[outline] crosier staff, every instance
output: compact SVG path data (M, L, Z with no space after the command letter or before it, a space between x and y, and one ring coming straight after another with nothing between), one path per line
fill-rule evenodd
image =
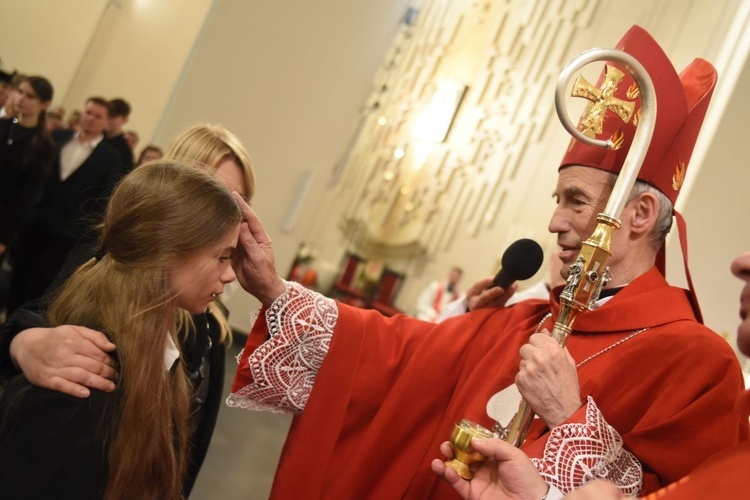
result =
M561 308L551 334L563 347L578 315L583 311L592 310L601 290L609 282L610 274L607 264L611 254L611 239L614 231L620 227L620 216L634 185L649 148L655 126L657 106L654 87L650 77L641 64L631 55L616 49L592 49L581 54L568 63L561 73L556 87L555 98L556 111L565 129L577 140L589 145L611 149L619 149L621 138L614 136L607 140L594 139L595 134L601 132L604 115L607 110L614 112L626 123L633 117L633 103L617 99L613 95L624 74L616 68L607 65L605 78L601 88L597 89L580 76L574 82L571 96L583 97L591 101L584 112L580 130L570 121L565 104L565 94L573 73L590 63L598 61L613 61L622 65L634 79L637 87L631 91L634 98L640 92L641 104L639 120L632 144L605 208L597 217L597 225L593 233L583 244L576 262L571 266L567 283L560 295ZM523 443L534 415L527 402L522 399L519 409L507 427L498 424L494 429L502 439L519 447Z

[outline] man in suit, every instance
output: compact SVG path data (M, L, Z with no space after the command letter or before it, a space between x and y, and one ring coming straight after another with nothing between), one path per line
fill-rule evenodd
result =
M134 154L124 134L123 127L128 121L131 110L131 107L128 102L120 98L109 100L110 110L110 114L106 131L106 139L110 144L120 155L122 159L123 175L131 171L134 167Z
M56 167L34 212L11 249L11 257L14 269L9 292L8 313L28 301L40 297L58 274L67 255L79 240L94 239L95 235L92 228L101 218L109 196L122 171L122 160L116 150L105 140L104 131L108 125L110 106L108 101L99 97L92 97L87 100L81 119L81 128L79 132L71 130L58 130L51 134L59 149L59 155Z
M13 74L8 73L4 71L0 70L0 112L1 112L10 96L12 89L12 85L11 85Z

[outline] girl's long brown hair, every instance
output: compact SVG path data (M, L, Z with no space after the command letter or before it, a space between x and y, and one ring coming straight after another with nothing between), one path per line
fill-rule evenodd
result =
M190 383L181 365L172 373L167 372L164 363L166 335L170 335L178 346L175 335L190 315L175 306L169 289L168 276L170 268L196 253L211 248L242 221L239 207L226 188L207 171L172 161L156 161L133 171L121 181L110 200L101 229L99 260L92 259L79 268L64 285L48 312L52 325L73 324L104 330L117 346L120 377L103 425L109 432L107 439L109 470L105 498L150 498L167 499L180 498L188 453Z

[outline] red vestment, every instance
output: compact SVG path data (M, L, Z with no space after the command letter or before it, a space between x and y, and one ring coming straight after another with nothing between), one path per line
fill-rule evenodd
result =
M272 492L272 498L455 498L455 491L431 472L430 460L441 457L438 445L449 438L454 423L466 417L490 429L494 422L485 413L489 397L512 384L520 364L518 352L551 307L547 301L526 301L507 308L481 310L434 325L403 316L386 318L375 312L339 305L333 337L304 410L294 420L281 457ZM602 307L580 315L566 345L577 363L594 356L577 370L583 400L591 396L609 424L621 434L626 449L639 458L644 470L644 493L651 492L686 475L707 456L748 438L748 422L732 411L736 397L744 385L737 358L725 340L696 321L684 289L670 287L655 268L632 282ZM265 321L258 321L251 333L234 381L233 392L252 383L247 357L267 338ZM537 418L523 447L531 457L541 457L549 433ZM552 292L552 318L557 318L559 288ZM586 404L569 421L584 421ZM619 344L613 345L643 327L647 330Z
M750 495L750 442L744 442L738 446L717 454L709 459L696 469L680 480L647 496L644 500L695 500L741 498L745 495ZM750 391L743 393L740 403L741 408L739 413L747 419L750 414Z

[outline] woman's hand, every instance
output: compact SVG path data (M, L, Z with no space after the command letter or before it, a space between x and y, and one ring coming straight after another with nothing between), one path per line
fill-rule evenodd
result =
M54 328L31 328L18 333L9 346L11 359L33 385L83 398L90 396L89 388L111 393L115 388L114 381L117 377L116 362L108 353L114 351L116 347L100 332L79 326L64 325Z

